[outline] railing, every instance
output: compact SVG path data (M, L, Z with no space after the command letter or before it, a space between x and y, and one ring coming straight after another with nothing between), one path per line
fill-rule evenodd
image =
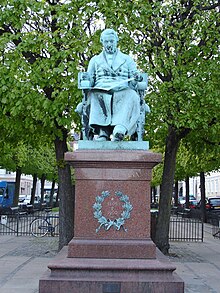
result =
M212 225L212 234L214 238L219 238L220 240L220 213L213 213L211 217L210 216L210 221Z
M31 235L30 223L37 218L39 218L44 219L48 217L48 220L50 224L54 227L53 236L58 236L59 234L58 223L59 225L59 218L57 214L54 214L50 213L49 215L43 211L38 211L40 212L35 212L34 214L22 213L14 213L0 216L0 234L9 235L15 235L19 236L24 235ZM51 235L50 231L47 235L47 236L51 236Z
M18 213L3 215L1 215L0 224L0 234L15 235L19 236L22 235L31 235L30 225L34 219L39 218L44 219L48 217L48 220L51 226L54 227L53 231L53 235L57 236L59 235L58 226L59 222L59 218L57 214L50 214L40 211L33 214L24 213ZM179 214L175 215L171 215L170 222L169 241L203 241L203 223L200 219L196 218L187 218L185 214ZM216 225L213 224L213 236L220 237L219 221L215 221ZM152 239L154 240L156 224L156 215L155 213L152 219L152 229L153 227ZM48 237L52 234L49 229ZM42 231L38 231L40 237L41 232Z
M171 216L170 220L169 239L171 241L203 241L204 234L204 230L203 223L200 219L194 218L188 218L177 215L175 216Z
M179 211L174 211L170 217L169 238L170 241L203 241L204 233L204 228L203 223L200 219L199 214L193 213L194 218L193 216L192 218L192 213L187 210L183 210ZM151 213L151 237L153 241L155 240L156 230L157 219L158 213L153 212L155 213Z

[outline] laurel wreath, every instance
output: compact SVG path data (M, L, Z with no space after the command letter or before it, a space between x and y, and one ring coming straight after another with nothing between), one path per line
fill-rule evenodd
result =
M110 192L108 191L103 191L100 196L98 196L97 195L95 204L93 205L94 213L94 218L98 219L99 226L96 230L96 234L102 227L107 231L112 227L118 231L122 228L126 233L127 231L128 230L124 228L125 219L126 220L130 218L130 212L132 211L133 207L130 202L128 196L119 191L115 192L115 194L119 199L120 201L124 203L122 206L123 207L123 211L120 216L119 218L113 220L109 219L106 218L102 213L102 204L106 198L110 196Z

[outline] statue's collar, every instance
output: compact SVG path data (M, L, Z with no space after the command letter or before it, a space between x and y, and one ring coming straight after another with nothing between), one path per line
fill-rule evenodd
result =
M126 60L123 58L122 57L120 53L121 53L119 49L117 49L117 51L112 55L114 55L113 57L112 66L109 65L107 59L108 61L106 54L106 53L103 49L102 55L105 62L111 69L116 70L123 64L124 64Z

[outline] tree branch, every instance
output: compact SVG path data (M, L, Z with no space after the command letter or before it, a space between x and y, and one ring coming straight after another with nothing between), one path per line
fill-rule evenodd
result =
M207 6L198 5L198 9L205 11L206 10L210 10L214 9L218 7L220 8L220 1L218 0L219 1L211 5Z

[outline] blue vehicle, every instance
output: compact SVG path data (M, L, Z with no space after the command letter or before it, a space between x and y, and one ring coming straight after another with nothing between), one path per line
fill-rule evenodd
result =
M0 209L10 207L13 205L13 201L15 192L15 182L12 182L0 181Z

